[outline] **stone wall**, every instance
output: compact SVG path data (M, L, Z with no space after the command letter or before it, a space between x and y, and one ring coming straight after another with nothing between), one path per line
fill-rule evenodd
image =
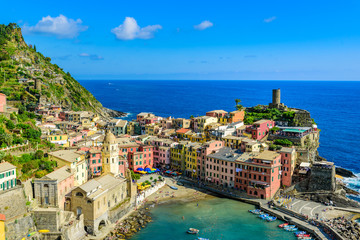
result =
M38 209L33 211L34 217L35 222L38 229L46 229L51 231L49 232L55 232L59 231L60 227L60 211L56 209Z
M308 191L312 192L313 191L323 190L324 191L334 191L336 190L335 169L335 165L330 168L325 167L313 166L311 169L311 173L309 181Z
M5 225L6 227L6 239L9 240L18 240L26 236L29 232L33 232L37 230L36 229L35 223L33 220L32 215L28 214L30 215L24 217L18 218L15 220L9 222L7 221ZM36 236L34 236L34 239L40 239Z
M119 207L114 209L110 211L109 212L109 220L113 223L117 222L120 219L135 208L136 207L135 203L131 203L130 201L125 200L124 204Z
M22 187L23 185L25 196L26 194L26 199L29 201L34 198L33 190L32 179L30 179L24 182L22 182Z
M23 188L21 186L17 186L13 188L5 191L1 191L0 194L0 213L5 214L6 218L7 221L12 220L16 218L23 217L23 215L27 213L26 203L26 199L25 197Z
M61 230L62 232L63 239L68 240L79 240L84 238L85 237L84 222L84 215L80 215L79 218L80 219L71 218L75 215L71 214L72 217L70 218L73 219L69 222L72 224L67 223L65 226L63 226Z

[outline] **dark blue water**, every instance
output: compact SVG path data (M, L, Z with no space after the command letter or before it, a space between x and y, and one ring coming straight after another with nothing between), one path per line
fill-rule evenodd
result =
M360 152L358 135L360 128L360 82L336 82L314 81L132 81L118 81L100 80L84 81L79 82L85 87L106 107L129 113L128 119L132 119L140 112L152 112L157 115L162 116L184 117L188 118L192 115L204 115L206 111L221 109L228 111L234 110L235 103L234 99L238 98L242 100L242 104L247 107L271 102L273 88L281 88L281 99L287 106L305 109L309 111L321 130L319 154L330 161L334 161L336 165L344 167L360 173Z

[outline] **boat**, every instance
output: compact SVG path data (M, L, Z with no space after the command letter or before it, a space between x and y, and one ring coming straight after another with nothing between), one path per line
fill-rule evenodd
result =
M50 230L44 229L37 231L40 233L46 233L50 232Z
M289 225L289 223L284 223L277 226L280 228L284 228L284 227Z
M295 227L293 228L283 228L287 231L292 231L290 232L295 231L296 231L299 229Z
M310 234L299 234L295 236L299 238L300 237L310 237Z
M189 228L187 231L188 234L198 234L199 232L199 230L194 228Z
M271 222L276 220L277 218L273 216L268 216L270 217L266 218L266 221Z
M312 240L312 239L311 235L310 237L297 237L298 239L305 240Z
M249 212L257 215L265 214L259 209L252 209L254 210L249 210Z
M269 217L269 214L261 214L257 217L264 219L267 217Z
M208 240L210 239L206 238L198 237L197 240Z
M169 186L170 188L174 190L178 190L178 188L174 186Z

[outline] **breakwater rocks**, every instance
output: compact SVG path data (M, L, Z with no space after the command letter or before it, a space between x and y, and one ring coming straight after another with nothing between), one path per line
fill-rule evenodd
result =
M149 211L149 207L145 207L141 209L140 209L132 214L123 221L122 221L115 226L114 230L111 231L105 239L106 240L125 239L129 239L136 233L146 226L146 224L152 221L150 215Z
M342 236L347 239L353 240L357 240L360 239L360 225L355 222L351 220L348 220L343 217L339 217L327 221L326 223L329 225Z
M107 108L103 107L103 112L104 112L108 115L113 118L123 117L127 116L127 113L122 112L115 110L114 110Z

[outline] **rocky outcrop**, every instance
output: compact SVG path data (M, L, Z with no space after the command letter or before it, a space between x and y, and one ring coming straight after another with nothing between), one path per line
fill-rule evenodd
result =
M356 240L360 239L360 225L355 222L351 220L348 220L343 217L339 217L327 221L328 226L329 225L337 232L346 239L352 240Z
M113 231L112 230L105 239L105 240L116 239L130 239L135 233L139 231L146 226L147 223L151 222L151 219L150 214L147 207L145 207L132 214L122 222L118 223Z
M336 167L336 174L341 175L339 176L351 178L352 177L356 177L352 171L339 167Z

